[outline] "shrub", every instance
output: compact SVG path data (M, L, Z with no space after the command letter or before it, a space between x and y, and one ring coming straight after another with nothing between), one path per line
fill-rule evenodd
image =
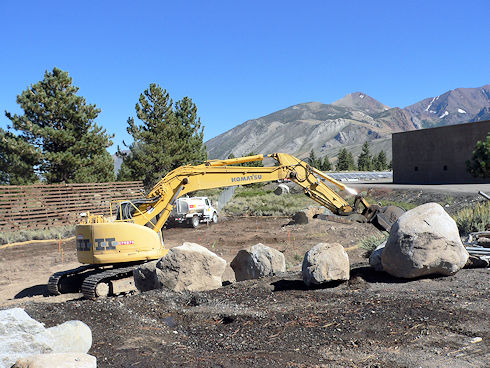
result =
M485 231L487 226L490 224L490 201L486 201L477 204L473 207L464 208L456 213L453 217L458 227L459 231L461 235L466 235L472 232Z
M362 239L360 244L360 248L366 250L366 257L369 257L376 247L382 243L388 238L388 233L386 232L381 233L383 234L370 236Z

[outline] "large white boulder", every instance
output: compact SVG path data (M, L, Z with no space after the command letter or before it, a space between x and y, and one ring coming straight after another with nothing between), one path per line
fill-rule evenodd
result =
M92 343L92 333L90 328L84 323L75 319L47 329L46 332L52 336L54 340L63 343L56 344L53 348L54 353L80 353L85 354L90 350Z
M95 357L87 354L77 353L50 353L48 354L38 354L17 360L15 364L11 368L52 368L54 367L59 368L97 368L97 362Z
M319 243L311 249L305 254L302 266L302 277L306 285L317 284L322 284L330 281L343 280L349 280L350 274L350 267L349 258L342 245L338 243Z
M236 281L240 281L275 275L275 274L286 271L285 258L283 254L277 250L259 243L246 249L240 250L232 261L230 265L234 272Z
M74 352L87 353L91 346L92 338L90 328L80 321L71 321L48 329L44 328L44 325L33 319L22 308L14 308L0 311L0 368L9 367L16 362L17 359L32 355L59 352Z
M451 275L455 273L465 265L469 256L461 241L456 223L438 203L427 203L404 213L391 228L390 235L381 256L383 270L396 277L413 278L432 274Z
M222 286L222 276L226 265L226 261L204 247L194 243L185 242L183 245L170 249L167 255L157 262L155 271L157 280L157 285L161 288L166 288L175 291L199 291L216 289Z

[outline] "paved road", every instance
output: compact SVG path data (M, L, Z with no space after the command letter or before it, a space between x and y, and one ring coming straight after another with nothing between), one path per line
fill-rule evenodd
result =
M480 190L490 196L490 183L486 184L451 184L429 185L403 184L394 184L389 180L379 180L377 181L371 181L351 183L344 183L353 188L380 188L403 189L412 189L429 191L455 192L460 193L478 193Z

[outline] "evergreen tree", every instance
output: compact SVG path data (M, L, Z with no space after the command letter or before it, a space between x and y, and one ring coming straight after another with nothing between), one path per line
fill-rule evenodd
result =
M381 150L377 156L373 159L373 164L374 170L378 171L382 171L387 169L388 167L386 154L385 154L384 150Z
M352 152L348 151L347 152L347 158L348 170L355 170L356 168L355 161Z
M101 110L94 105L87 105L85 99L77 95L78 87L72 85L72 79L67 72L54 68L52 72L45 71L43 80L31 86L17 97L17 102L24 111L23 115L11 114L6 111L6 116L12 121L14 129L20 132L19 139L24 143L31 145L30 151L40 153L38 170L40 175L47 183L71 182L101 182L114 180L114 164L111 155L107 152L106 148L112 145L111 136L94 122Z
M316 157L313 148L310 152L308 159L309 164L313 167L318 168L320 167L321 163L321 159Z
M471 161L466 162L467 169L470 174L475 177L488 178L490 177L490 133L487 133L486 140L478 141L473 152Z
M343 148L339 151L338 158L336 168L337 171L344 171L349 169L348 151L344 148Z
M118 148L118 154L123 160L118 180L142 180L146 188L151 188L155 183L169 172L180 166L188 164L196 164L206 160L206 153L203 144L203 128L197 114L197 108L190 98L185 97L174 105L169 93L158 85L153 83L140 96L139 101L136 105L136 114L141 123L137 125L131 116L128 120L128 133L133 137L134 141L129 147L131 153L125 154Z
M366 141L363 145L362 147L362 151L358 158L358 170L361 171L370 171L372 168L373 164L373 160L370 154L369 145L370 144Z
M39 151L33 146L24 141L22 138L15 135L0 128L0 184L13 185L24 185L31 184L39 180L35 172L34 167L39 164L41 155Z
M320 166L320 169L323 171L328 171L332 170L332 164L331 164L327 155L325 155L323 160Z

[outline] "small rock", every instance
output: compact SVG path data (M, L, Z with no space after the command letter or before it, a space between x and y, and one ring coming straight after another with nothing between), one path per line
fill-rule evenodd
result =
M289 194L290 192L289 187L287 185L283 184L279 184L277 188L274 190L274 194L278 195L282 195Z
M482 337L475 337L471 339L470 342L471 344L472 342L472 344L481 342L483 340Z
M284 255L280 252L272 248L259 243L249 248L242 250L240 250L230 264L232 269L234 270L236 281L240 281L252 279L256 279L261 277L274 275L280 272L285 272L286 268Z
M474 268L488 268L490 264L489 260L487 259L476 256L470 255L464 267L469 269Z
M308 217L305 211L297 211L292 217L292 219L295 223L296 224L302 225L303 224L307 224L308 222Z
M87 354L77 353L52 353L48 354L42 354L34 355L24 358L19 359L11 368L50 368L54 367L59 368L97 368L97 362L95 357Z
M465 265L469 256L461 241L456 223L446 212L441 205L434 203L427 203L404 213L391 228L390 235L381 256L382 265L384 270L395 277L412 278L433 274L446 275L451 275L455 273Z
M157 262L155 271L158 282L157 285L174 291L199 291L216 289L222 286L222 276L226 265L226 261L204 247L194 243L185 242L183 245L170 249L167 255Z
M376 270L374 271L383 271L383 268L381 260L382 253L384 248L386 244L386 240L384 242L377 246L372 252L369 258L369 262L371 266Z
M302 266L302 277L306 285L327 283L326 282L338 280L349 280L350 270L349 258L342 245L338 243L334 243L330 244L326 243L319 243L311 249L305 254Z

